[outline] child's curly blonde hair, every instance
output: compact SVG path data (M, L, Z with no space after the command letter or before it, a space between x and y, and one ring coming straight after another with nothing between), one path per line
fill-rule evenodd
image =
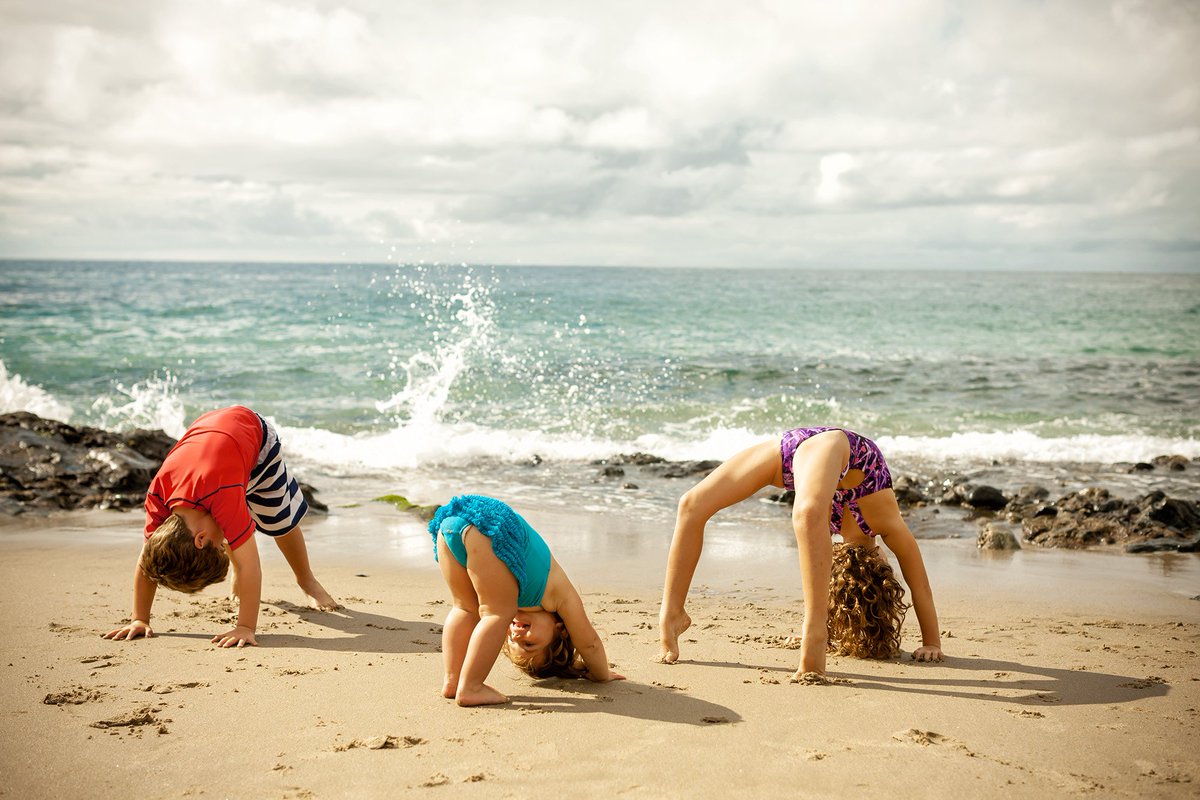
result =
M224 547L210 546L200 549L196 547L194 537L183 518L173 512L145 542L139 561L139 566L147 578L170 589L186 593L194 593L209 585L225 579L229 565L229 557Z
M857 545L839 543L834 546L828 617L828 648L830 653L863 658L886 659L899 655L901 626L909 605L904 602L904 590L887 561L872 549Z
M556 612L552 612L556 621L556 636L544 649L534 653L529 653L511 645L510 641L506 638L502 647L503 652L516 667L531 677L538 679L558 677L563 678L579 678L586 672L586 666L574 648L570 635L560 616Z

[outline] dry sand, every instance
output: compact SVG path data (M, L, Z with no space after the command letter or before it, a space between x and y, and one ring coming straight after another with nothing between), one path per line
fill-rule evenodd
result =
M578 586L625 682L530 681L500 659L491 682L513 699L509 706L465 710L440 697L440 630L448 596L415 522L379 526L379 509L344 509L305 528L314 564L325 586L347 604L343 613L318 613L293 605L302 599L278 553L265 542L263 607L257 648L218 651L207 643L235 614L221 586L190 597L162 590L154 608L154 640L116 643L99 637L126 617L140 522L135 515L93 513L8 521L0 531L0 590L7 625L2 654L0 795L8 797L267 798L390 797L997 797L1196 797L1200 791L1195 745L1200 728L1200 601L1200 557L1028 552L988 558L963 541L923 543L941 616L947 662L937 665L830 658L831 686L790 684L798 654L782 643L799 626L798 575L791 563L774 572L708 552L690 610L696 624L684 637L682 664L655 664L659 561L632 573L622 561L558 555ZM376 533L377 548L337 532L366 527ZM623 520L593 516L592 527L624 527ZM728 573L730 563L748 570L744 579ZM905 646L917 643L910 619Z

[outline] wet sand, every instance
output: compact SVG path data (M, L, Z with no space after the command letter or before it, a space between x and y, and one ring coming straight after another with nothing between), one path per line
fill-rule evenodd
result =
M462 710L440 696L440 628L448 602L421 521L386 506L339 496L329 517L312 517L304 527L316 573L347 608L334 614L308 611L279 553L263 540L264 585L258 649L216 650L207 641L234 617L225 584L191 597L161 590L154 609L154 640L114 643L98 636L126 618L140 526L138 515L100 512L9 519L0 526L0 590L8 624L2 653L0 797L220 797L479 796L657 797L946 795L991 798L1058 796L1195 797L1200 776L1192 745L1200 729L1200 555L1040 551L992 555L974 550L975 524L963 522L962 538L921 541L938 605L947 660L939 664L830 658L831 686L790 684L799 654L783 645L802 615L794 545L785 531L718 522L711 528L689 609L696 624L684 635L681 664L656 664L658 595L669 530L659 520L518 506L545 536L578 586L624 682L531 681L500 660L491 681L513 701L505 707ZM910 651L918 642L911 618L903 642Z

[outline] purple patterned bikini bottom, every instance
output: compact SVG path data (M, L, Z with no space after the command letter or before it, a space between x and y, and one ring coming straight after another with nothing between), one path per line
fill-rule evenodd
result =
M812 436L832 430L841 430L848 438L851 450L846 470L841 474L842 479L850 469L862 470L865 477L861 483L850 489L839 489L835 491L831 509L830 525L831 535L840 533L844 511L848 508L864 534L872 537L876 535L866 523L858 504L859 499L892 486L892 477L883 456L876 444L864 436L842 428L820 426L794 429L783 433L780 447L782 460L784 489L795 490L793 466L794 455L799 445Z

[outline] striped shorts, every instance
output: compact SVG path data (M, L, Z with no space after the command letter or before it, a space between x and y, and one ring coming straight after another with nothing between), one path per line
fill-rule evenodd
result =
M246 498L251 516L258 531L271 536L279 536L289 532L298 525L308 510L308 505L295 479L290 476L281 455L281 444L276 429L259 415L263 430L263 442L256 465L251 472L246 489Z

